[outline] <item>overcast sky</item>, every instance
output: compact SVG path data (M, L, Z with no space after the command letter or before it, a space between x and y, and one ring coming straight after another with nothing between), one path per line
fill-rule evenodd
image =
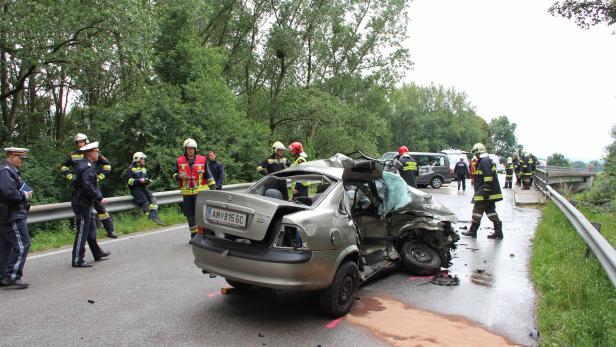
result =
M407 73L405 81L425 85L433 82L465 92L479 115L488 121L502 114L517 124L518 141L537 156L543 158L555 152L560 152L570 159L587 161L601 158L607 145L612 142L608 132L616 122L616 36L612 34L616 27L610 28L604 25L585 30L565 18L551 16L547 10L554 0L413 0L410 5L410 19L407 44L414 63L413 70Z

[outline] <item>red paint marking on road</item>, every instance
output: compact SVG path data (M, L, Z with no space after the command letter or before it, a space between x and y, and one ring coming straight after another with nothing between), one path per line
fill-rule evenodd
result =
M211 298L215 297L222 294L221 293L220 291L217 292L211 293L207 295L209 297L207 298Z
M333 320L328 323L325 327L329 329L332 329L336 327L340 322L343 318L339 318L334 320Z
M432 276L411 276L407 278L410 280L423 279L430 279L434 277Z

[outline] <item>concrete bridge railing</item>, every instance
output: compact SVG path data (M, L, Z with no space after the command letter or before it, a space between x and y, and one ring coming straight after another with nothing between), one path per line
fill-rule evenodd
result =
M555 188L574 192L578 192L591 189L596 173L589 172L587 169L579 169L566 167L546 166L536 168L535 176L539 177L547 184Z

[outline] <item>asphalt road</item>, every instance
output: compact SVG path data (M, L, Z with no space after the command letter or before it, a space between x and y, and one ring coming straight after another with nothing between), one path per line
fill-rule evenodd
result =
M540 213L536 210L513 207L511 192L505 191L505 201L496 205L504 224L505 240L492 241L485 238L490 223L485 216L477 240L462 236L450 273L459 277L461 285L448 287L430 284L428 278L417 278L402 272L396 272L363 286L355 309L344 319L333 321L320 316L314 295L259 289L245 293L220 294L221 287L226 287L224 280L203 275L193 264L187 228L180 226L103 242L103 248L113 252L109 259L87 269L70 268L70 249L31 255L26 265L24 279L32 284L28 290L8 290L0 287L0 346L118 345L221 346L319 346L350 345L373 346L422 344L426 346L447 344L446 335L452 333L460 344L472 343L473 337L460 331L473 331L479 342L488 334L505 337L502 344L511 343L530 345L536 343L528 335L534 327L534 293L528 269L531 242ZM472 187L459 196L453 183L438 190L425 189L455 212L461 221L456 228L464 227L470 220ZM433 322L429 327L418 324L425 321ZM416 334L427 328L421 337Z

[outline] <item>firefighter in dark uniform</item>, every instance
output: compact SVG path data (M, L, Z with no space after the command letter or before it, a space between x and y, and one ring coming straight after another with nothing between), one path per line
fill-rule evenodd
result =
M67 159L62 165L60 169L65 178L71 182L73 186L73 190L71 199L71 203L76 219L77 228L79 228L80 216L81 214L79 210L79 197L77 194L77 190L75 187L76 176L74 172L79 162L83 160L83 154L80 150L80 148L89 143L88 137L84 134L79 133L75 136L74 141L78 149L70 153ZM104 206L97 202L96 201L94 207L97 212L97 217L101 222L107 233L108 237L113 238L117 238L117 235L115 234L113 220L106 210ZM99 155L99 159L93 164L97 173L98 180L101 181L107 177L111 170L111 165L107 158L102 155Z
M532 168L533 164L532 160L527 151L524 151L521 160L521 168L522 186L522 190L526 190L530 189L531 185L532 175Z
M534 174L536 170L537 162L538 161L536 157L531 153L529 151L528 156L529 158L528 163L528 164L530 168L531 175L530 176L530 186L532 186L534 179Z
M73 267L91 267L92 265L84 261L85 253L85 244L87 243L93 255L95 261L99 261L110 255L110 252L105 252L99 247L96 237L96 225L92 211L96 202L102 205L106 205L107 201L102 195L98 186L98 179L94 163L98 162L99 152L98 142L93 142L80 148L83 155L83 160L79 160L75 169L76 179L76 188L78 192L80 217L81 221L78 230L76 234L72 252L72 257L71 261Z
M518 153L516 153L514 159L513 157L514 171L516 179L516 186L521 186L521 162L520 157Z
M158 218L158 207L156 199L147 187L151 182L147 174L145 163L146 155L142 152L136 152L133 156L133 161L127 170L127 175L128 179L127 183L134 202L146 213L148 214L148 218L160 225L165 224Z
M466 176L470 174L469 169L465 161L464 162L464 157L461 157L459 161L456 164L454 168L454 173L456 177L458 184L458 192L460 189L461 184L464 192L466 188L465 186L466 184Z
M265 160L260 163L257 167L257 171L263 175L267 175L287 168L291 165L290 161L284 156L285 146L279 141L275 141L272 146L272 155Z
M507 188L511 189L512 187L512 183L514 171L515 168L511 157L508 157L507 160L505 171L506 176L505 179L505 184L503 188L507 189Z
M307 161L307 156L303 149L303 145L297 141L290 144L289 149L292 155L293 160L292 161L291 166L297 166L302 164ZM309 192L310 182L307 180L303 180L301 181L296 181L293 185L293 198L300 197L307 197Z
M418 170L417 163L413 157L409 153L409 149L405 146L400 146L398 152L398 156L395 158L398 160L399 164L396 163L396 167L400 175L405 181L409 186L416 188L416 175L418 175Z
M0 286L18 289L27 289L29 284L21 281L24 267L31 243L26 221L29 205L27 201L31 199L32 191L22 179L19 171L27 155L28 149L11 147L4 149L7 155L6 160L0 162Z
M185 140L183 144L184 154L177 158L173 176L178 182L183 199L182 206L183 213L187 219L190 233L190 240L197 233L196 215L195 217L197 194L201 191L208 190L215 185L215 181L207 169L207 161L205 156L197 154L197 142L190 138Z
M485 145L478 143L473 146L471 152L478 158L477 167L475 171L474 182L475 193L473 199L474 205L472 215L472 223L470 229L462 234L476 238L477 234L483 214L486 213L487 217L493 222L494 228L494 232L486 237L490 239L503 239L502 227L502 223L495 209L495 202L503 200L498 179L496 165L486 153Z

